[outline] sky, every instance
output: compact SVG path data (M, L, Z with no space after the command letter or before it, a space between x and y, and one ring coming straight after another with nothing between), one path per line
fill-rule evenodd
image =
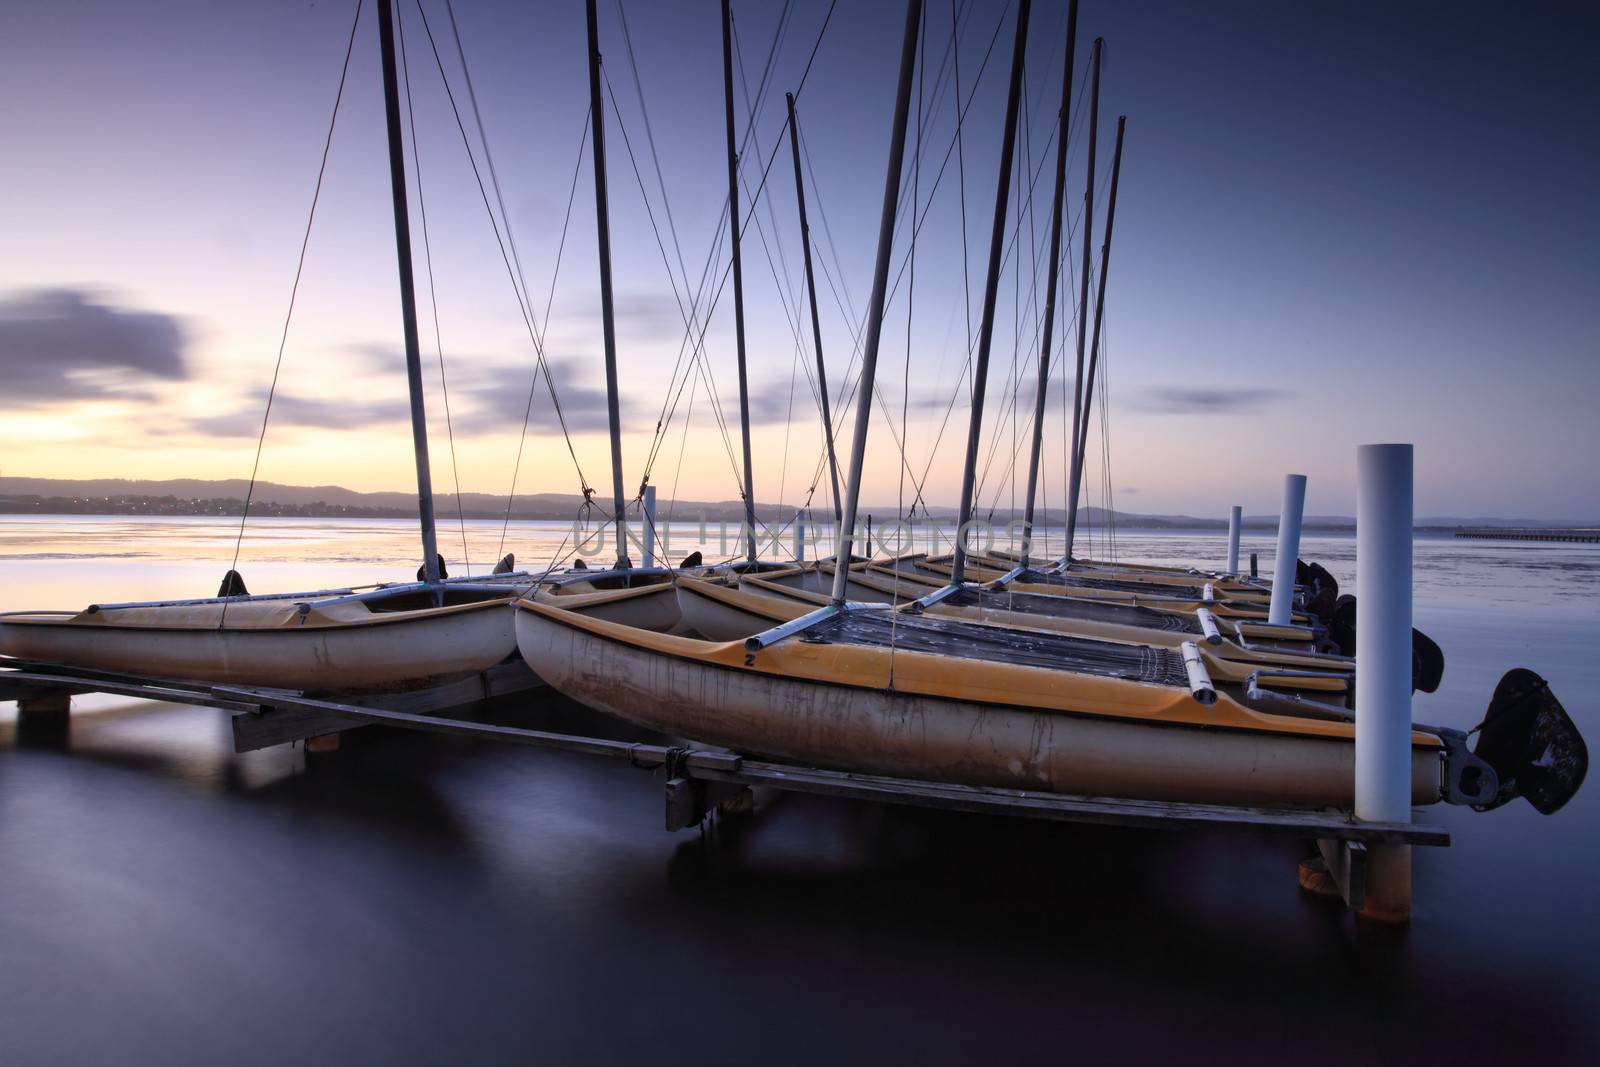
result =
M1070 232L1048 403L1041 505L1061 505L1083 221L1090 40L1105 38L1092 249L1099 259L1116 116L1128 116L1105 305L1104 380L1097 382L1085 500L1143 513L1275 512L1285 472L1307 473L1311 514L1353 514L1356 446L1373 441L1415 442L1418 515L1600 519L1600 179L1600 78L1591 59L1600 24L1592 4L1082 2L1064 210ZM286 336L258 474L281 483L406 490L413 477L374 2L361 12L288 332L283 327L356 3L172 3L5 5L0 29L0 476L247 478L280 345ZM408 177L435 491L610 492L592 177L583 4L452 1L500 192L496 196L443 0L399 0L415 135L407 134ZM737 105L746 229L742 247L757 500L823 508L827 499L783 93L797 91L826 365L844 452L854 411L838 414L871 281L904 7L897 3L749 0L735 5ZM626 494L648 474L664 497L728 501L739 494L738 396L724 210L727 197L719 8L713 0L600 2ZM967 356L980 316L1016 4L933 0L927 8L903 198L919 203L915 242L901 211L863 494L868 503L956 503L968 412ZM980 455L979 507L1020 505L1037 368L1066 4L1034 3ZM562 410L556 418L512 279L518 262ZM685 336L703 337L703 357L683 356Z

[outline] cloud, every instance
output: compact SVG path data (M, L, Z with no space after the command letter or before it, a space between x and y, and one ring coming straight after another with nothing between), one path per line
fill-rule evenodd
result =
M406 359L403 347L398 345L376 342L348 344L344 350L354 357L356 368L365 373L382 374L404 374ZM424 340L421 344L421 354L425 370L430 366L430 347Z
M451 396L467 398L473 411L473 428L478 431L520 430L526 412L530 428L556 433L563 420L567 430L574 433L605 430L610 426L604 384L587 385L580 380L576 359L547 358L562 413L558 421L548 385L540 374L529 410L529 391L534 382L533 365L502 366L486 372L487 379L452 387ZM655 418L656 410L646 413L629 398L625 380L620 383L620 416L625 430L650 429L640 421ZM597 367L594 376L602 377Z
M533 378L532 366L479 364L470 381L452 374L450 397L456 431L482 434L520 431ZM291 427L338 430L358 430L407 422L410 417L409 401L402 395L368 400L353 392L334 397L297 395L280 387L272 402L269 429ZM588 386L580 380L578 359L550 360L565 426L573 433L604 431L609 425L604 385ZM214 437L255 437L261 429L268 391L258 388L237 410L190 418L149 433L190 433ZM529 428L537 432L559 433L560 425L542 375L534 392ZM437 368L425 360L424 371L428 386L427 404L431 424L443 417L443 404L437 388ZM625 429L642 430L657 412L629 402L625 391L621 407ZM363 359L404 361L398 351L379 345L359 345L348 349Z
M409 403L404 400L365 400L344 396L335 399L297 396L280 390L272 401L269 428L289 426L342 430L367 428L376 425L409 420ZM253 404L233 412L188 419L183 428L191 432L214 437L254 437L260 433L267 399L267 390L255 391Z
M820 426L820 413L814 393L803 375L797 374L793 384L792 401L790 382L786 379L776 379L752 386L750 398L750 421L753 426L783 424L793 418L796 422L807 421ZM729 375L727 394L723 400L729 419L736 419L738 412L738 387L736 375Z
M24 291L0 297L0 366L4 367L6 400L12 408L73 400L114 398L150 399L152 382L184 380L190 374L184 353L184 335L178 319L165 313L114 307L93 290L66 288Z
M685 331L684 316L675 297L668 293L633 292L616 294L614 300L614 316L619 334L642 335L654 338L663 336L681 338ZM599 293L597 289L586 303L585 317L598 323L602 316Z
M1293 395L1291 391L1274 388L1176 387L1158 386L1145 389L1133 399L1132 406L1138 410L1170 414L1218 414L1256 411Z

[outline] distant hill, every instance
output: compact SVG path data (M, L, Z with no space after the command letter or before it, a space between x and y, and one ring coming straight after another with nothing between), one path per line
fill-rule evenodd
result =
M249 485L245 479L208 480L60 479L0 476L0 513L139 514L198 515L239 513ZM251 513L324 517L408 518L417 515L415 494L397 491L360 492L339 486L295 486L260 481L255 488ZM1112 512L1091 505L1080 512L1080 523L1097 526L1111 522L1130 529L1225 529L1226 520L1183 515ZM1594 521L1480 517L1419 517L1418 529L1591 527ZM516 496L511 513L513 519L569 520L576 515L583 499L579 494L537 493ZM737 522L742 516L742 504L736 500L708 501L679 500L673 508L677 519ZM460 505L468 518L501 518L506 514L507 498L502 494L463 493ZM1306 529L1338 530L1354 528L1352 516L1307 516ZM791 507L758 503L757 514L765 522L785 521ZM1275 530L1277 515L1245 516L1244 527L1253 530ZM954 523L957 512L953 506L932 506L928 515L936 521ZM1060 525L1064 520L1063 509L1042 509L1035 520L1044 525ZM1020 511L1000 509L978 516L1000 524L1020 518ZM897 511L894 505L862 505L862 515L890 516ZM436 498L440 514L455 514L454 494L439 494ZM827 511L818 505L812 512L820 522Z

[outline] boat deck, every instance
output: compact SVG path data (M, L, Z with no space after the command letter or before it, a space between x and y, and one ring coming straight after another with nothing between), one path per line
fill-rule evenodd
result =
M966 586L946 598L943 603L955 606L1014 611L1048 617L1131 626L1168 632L1203 634L1203 629L1195 616L1169 612L1137 605L1075 599L1045 594L984 589L980 587Z
M1017 581L1029 584L1041 584L1057 586L1073 586L1146 595L1152 598L1202 600L1204 595L1203 586L1174 584L1153 584L1146 582L1095 577L1068 572L1063 573L1028 570L1018 577Z
M1188 676L1182 655L1173 649L1116 643L1045 631L991 627L974 627L961 620L932 615L911 615L881 610L848 611L813 626L796 639L801 641L851 643L915 652L958 654L964 659L989 661L1188 688Z

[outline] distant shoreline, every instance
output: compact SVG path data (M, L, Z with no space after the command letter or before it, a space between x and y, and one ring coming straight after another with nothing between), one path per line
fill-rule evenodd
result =
M68 498L0 498L0 516L81 517L149 517L240 518L244 501L232 499L188 501L168 497L91 501ZM416 522L416 513L394 508L347 506L317 502L301 505L254 501L249 511L252 518L370 519ZM1228 524L1219 521L1196 519L1190 522L1149 520L1133 517L1119 517L1114 525L1129 532L1224 533ZM687 525L703 521L713 524L735 524L743 517L737 512L721 514L681 515L673 519L674 525ZM514 521L573 522L571 514L517 510L509 517ZM1302 528L1308 532L1354 535L1354 523L1307 523ZM467 510L461 517L472 522L505 521L505 513ZM1420 525L1413 528L1420 533L1453 534L1470 527L1462 525ZM1276 533L1275 522L1246 522L1242 530L1255 535ZM918 518L917 526L954 529L954 520L948 517ZM440 519L456 519L456 513L441 500ZM811 519L816 526L833 525L821 514ZM1061 528L1059 519L1040 523L1040 527ZM774 523L780 521L775 513L765 518Z
M62 479L0 476L0 514L33 515L236 517L243 513L245 495L250 494L250 514L255 517L416 519L416 497L408 491L353 491L337 485L295 486L241 480ZM591 520L610 510L597 492L587 505L583 494L526 492L510 499L503 495L467 492L436 495L436 508L440 517L503 521L508 517L522 521L573 521L589 507ZM1134 513L1088 506L1079 512L1080 524L1151 530L1226 530L1226 518L1170 514ZM1584 529L1600 525L1596 520L1510 518L1427 514L1416 516L1418 530L1442 531L1500 529ZM672 510L675 521L738 523L745 512L741 501L660 500L661 510ZM1356 526L1353 516L1309 514L1304 521L1305 530L1350 531ZM759 522L773 527L791 522L796 506L758 503L755 510ZM956 508L922 505L916 524L954 527ZM1244 515L1243 529L1254 532L1277 530L1277 514ZM1019 509L1001 508L976 517L998 527L1020 520ZM862 502L861 513L890 521L898 509L890 503L868 501ZM1042 526L1063 526L1065 517L1060 506L1040 509L1035 521ZM825 523L832 509L826 501L813 497L808 508L811 523Z

